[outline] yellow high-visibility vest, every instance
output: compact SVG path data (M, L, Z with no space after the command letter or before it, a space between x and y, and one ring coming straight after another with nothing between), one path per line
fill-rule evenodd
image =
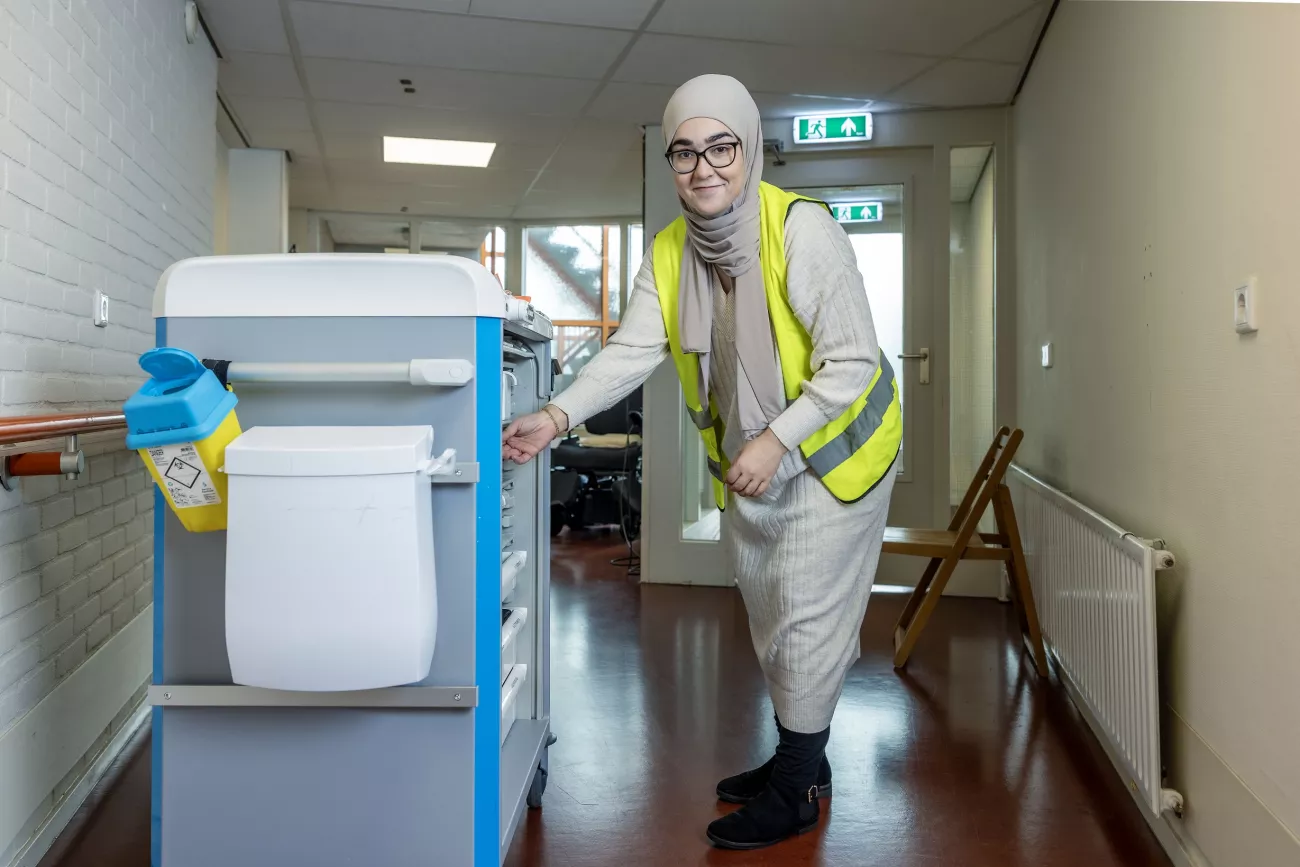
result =
M894 372L881 353L878 369L866 389L842 414L809 437L799 446L811 469L840 502L854 502L869 494L892 468L901 446L902 414ZM803 383L812 379L812 338L790 306L786 287L785 224L789 210L798 200L825 204L762 182L760 189L760 259L769 316L781 365L784 390L788 402L801 395ZM680 268L687 241L685 220L681 216L655 237L652 254L655 282L671 352L689 412L705 443L718 508L725 508L727 491L723 482L730 465L721 448L725 430L715 402L698 394L699 364L697 355L682 352L679 317Z

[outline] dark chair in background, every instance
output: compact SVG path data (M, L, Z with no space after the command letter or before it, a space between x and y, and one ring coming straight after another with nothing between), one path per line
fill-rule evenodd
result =
M567 525L571 531L597 526L618 525L629 543L638 537L640 522L640 468L642 448L639 438L642 431L642 393L640 388L614 407L587 420L584 426L587 434L605 440L599 444L582 444L579 437L571 435L552 450L552 533L557 534Z

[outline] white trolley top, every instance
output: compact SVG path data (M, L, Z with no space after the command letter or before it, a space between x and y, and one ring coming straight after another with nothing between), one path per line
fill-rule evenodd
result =
M447 255L342 254L277 254L269 255L215 256L181 260L167 269L161 277L154 294L153 313L155 318L311 317L474 317L506 319L510 297L490 272L476 261Z

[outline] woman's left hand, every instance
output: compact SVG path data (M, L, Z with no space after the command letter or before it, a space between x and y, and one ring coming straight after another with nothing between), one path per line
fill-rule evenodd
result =
M727 487L738 495L748 497L757 497L766 492L787 450L784 445L770 429L745 444L736 460L731 466L725 480Z

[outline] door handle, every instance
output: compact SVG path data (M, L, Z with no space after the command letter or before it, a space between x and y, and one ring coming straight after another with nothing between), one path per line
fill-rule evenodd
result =
M897 357L901 360L920 360L919 385L930 385L930 353L928 348L922 347L919 352L913 353L900 353Z

